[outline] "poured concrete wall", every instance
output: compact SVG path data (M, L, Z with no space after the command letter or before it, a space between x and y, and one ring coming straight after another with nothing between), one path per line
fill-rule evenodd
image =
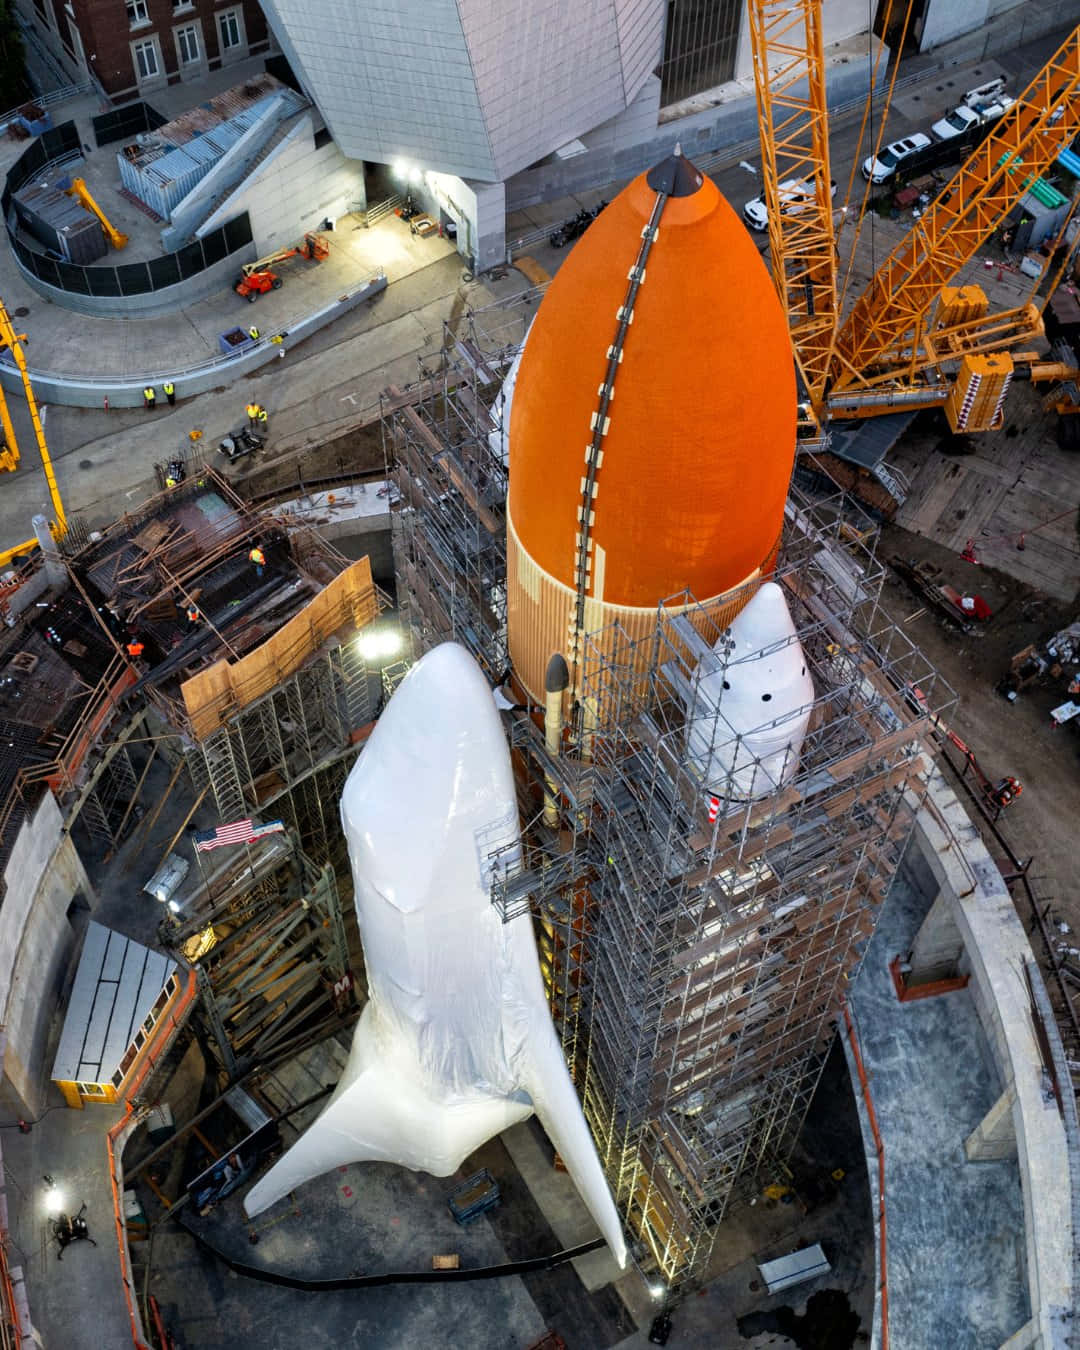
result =
M271 343L272 333L234 355L212 359L181 372L148 370L137 376L119 377L62 375L31 369L30 374L39 402L78 407L100 408L106 398L111 408L143 406L143 389L148 383L160 390L163 380L173 379L178 399L187 398L216 388L276 360L312 334L365 301L372 300L387 287L385 275L378 275L290 325L287 336L281 344ZM0 386L11 392L21 392L21 376L15 365L0 358Z
M77 936L68 918L68 908L78 892L89 901L92 894L86 872L64 824L58 804L52 794L47 792L34 813L21 827L4 874L7 889L0 910L0 1006L3 1010L3 1071L0 1088L4 1113L34 1118L43 1110L49 1065L44 1063L50 1020Z
M960 64L1013 50L1077 21L1080 16L1074 3L1060 4L1055 0L928 0L920 39L920 50L926 51L950 43L949 64Z
M930 806L918 812L915 841L923 866L930 871L963 942L958 972L970 975L969 988L998 1070L1002 1092L1010 1095L1024 1207L1026 1259L1032 1319L1017 1345L1042 1350L1062 1350L1068 1345L1076 1292L1073 1280L1073 1189L1078 1185L1077 1162L1060 1112L1044 1091L1043 1067L1023 971L1035 969L1032 950L1010 894L976 828L939 770L930 771ZM1052 1042L1059 1039L1052 1020L1046 1028ZM1071 1090L1067 1076L1062 1084L1065 1094Z

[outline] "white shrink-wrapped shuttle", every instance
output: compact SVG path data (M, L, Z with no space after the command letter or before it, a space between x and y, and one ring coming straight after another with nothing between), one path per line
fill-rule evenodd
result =
M706 790L717 797L738 800L763 798L783 786L796 773L814 699L813 682L780 585L765 581L714 646L711 659L700 663L692 681L687 718L687 750L701 772Z
M484 1141L536 1111L620 1266L627 1257L620 1223L548 1012L529 915L504 923L490 901L492 855L505 867L521 844L507 741L487 683L475 660L460 646L446 643L426 654L397 689L344 787L341 809L355 883L355 900L370 990L341 1080L323 1113L247 1195L244 1208L253 1216L307 1180L350 1161L385 1161L447 1177Z

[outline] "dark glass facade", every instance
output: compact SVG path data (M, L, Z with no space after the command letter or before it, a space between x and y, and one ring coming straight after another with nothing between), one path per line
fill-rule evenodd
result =
M664 53L660 71L662 85L661 102L666 105L730 80L734 73L744 0L668 0Z

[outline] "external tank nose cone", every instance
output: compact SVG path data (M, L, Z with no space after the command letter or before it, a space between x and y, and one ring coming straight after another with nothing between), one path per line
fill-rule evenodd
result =
M672 154L651 168L646 175L646 184L656 192L673 197L690 197L702 188L704 177L700 170L682 154L681 146L677 143Z

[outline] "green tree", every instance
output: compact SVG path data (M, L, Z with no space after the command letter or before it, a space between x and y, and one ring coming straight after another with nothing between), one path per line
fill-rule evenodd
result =
M22 34L15 20L11 0L0 0L0 90L4 91L0 101L5 107L13 107L28 99L30 92L26 79L25 53Z

